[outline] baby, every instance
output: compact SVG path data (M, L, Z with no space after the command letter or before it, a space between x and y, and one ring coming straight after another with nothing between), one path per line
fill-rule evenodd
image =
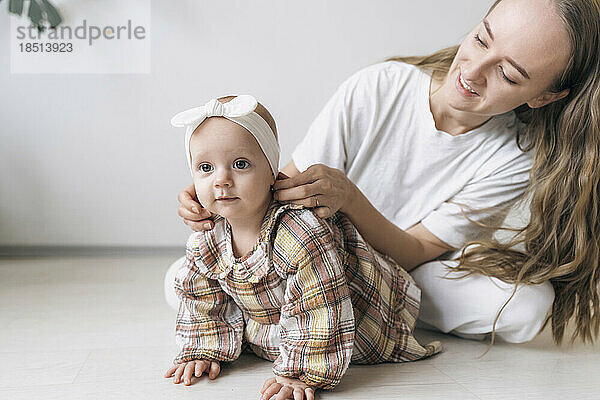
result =
M269 399L277 393L283 398L314 398L314 388L331 389L339 383L350 362L360 364L411 361L427 357L441 350L439 341L421 347L412 334L419 307L420 291L408 273L390 259L379 254L366 243L346 216L339 212L329 219L321 219L309 209L294 205L283 205L273 200L271 188L278 175L279 150L275 123L268 111L250 95L212 99L206 105L177 114L172 120L173 126L186 127L186 152L198 199L203 206L216 216L213 230L193 233L186 244L186 261L175 277L175 289L180 299L175 338L181 350L164 376L189 385L192 375L201 376L205 371L212 380L220 373L220 362L231 362L237 359L246 344L256 355L273 362L274 377L267 379L261 391L263 399Z

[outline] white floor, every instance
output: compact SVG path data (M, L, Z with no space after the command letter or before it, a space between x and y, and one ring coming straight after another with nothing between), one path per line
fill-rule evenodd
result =
M164 272L174 256L146 257L49 258L43 259L0 260L0 399L103 399L257 399L263 381L270 376L270 363L248 354L224 369L218 380L199 379L187 388L162 377L176 353L173 337L174 312L163 301L162 287ZM600 346L582 345L559 348L553 347L548 332L544 332L533 342L522 345L497 344L483 358L478 358L487 347L485 343L463 340L452 336L420 331L421 340L440 339L445 347L445 352L430 359L413 363L351 367L339 386L333 391L318 392L318 399L518 399L600 399Z

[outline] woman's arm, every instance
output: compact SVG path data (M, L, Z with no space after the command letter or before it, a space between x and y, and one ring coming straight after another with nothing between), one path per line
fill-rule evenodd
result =
M434 235L420 222L405 231L399 228L383 216L369 201L356 186L352 185L354 189L354 195L350 197L350 201L344 212L351 220L365 240L378 251L388 255L402 267L408 271L427 261L434 259L453 248L442 241Z
M292 202L311 207L317 206L317 213L322 217L328 217L338 210L343 212L347 215L366 241L378 251L389 256L401 266L408 271L425 262L434 259L453 248L439 239L420 223L413 226L405 231L399 228L382 215L370 202L355 184L350 181L341 171L321 165L312 166L301 174L292 161L281 170L292 179L279 181L275 185L277 199L283 202Z

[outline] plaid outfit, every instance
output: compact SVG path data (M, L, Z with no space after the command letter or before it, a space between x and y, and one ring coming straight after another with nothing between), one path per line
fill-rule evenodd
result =
M442 350L439 341L421 347L412 334L419 308L420 291L408 273L390 259L381 255L365 242L347 217L340 212L325 221L301 206L285 205L273 201L264 217L258 242L249 254L238 260L233 256L230 227L225 219L217 216L213 230L193 233L187 242L186 261L175 277L175 288L180 300L175 337L181 350L174 362L178 363L199 359L233 362L240 354L243 344L247 344L256 355L274 362L273 371L276 375L299 379L312 386L328 389L338 384L350 362L361 364L412 361L427 357Z

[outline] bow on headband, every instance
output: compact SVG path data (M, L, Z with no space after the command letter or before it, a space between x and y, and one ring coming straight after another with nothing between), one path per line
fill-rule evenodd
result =
M239 117L247 115L253 112L256 108L258 104L257 100L253 96L247 95L240 95L226 103L221 103L216 99L212 99L203 106L190 109L177 114L170 120L173 127L181 127L193 125L199 126L206 118L214 116L233 117Z
M274 133L264 119L254 111L258 104L257 100L252 96L248 95L240 95L225 103L221 103L216 99L212 99L203 106L193 108L176 114L171 120L171 125L175 127L186 127L186 132L185 143L188 165L193 176L193 173L189 145L191 137L196 128L207 118L216 116L225 118L243 127L254 136L267 159L271 167L274 176L277 176L279 157L279 147Z

